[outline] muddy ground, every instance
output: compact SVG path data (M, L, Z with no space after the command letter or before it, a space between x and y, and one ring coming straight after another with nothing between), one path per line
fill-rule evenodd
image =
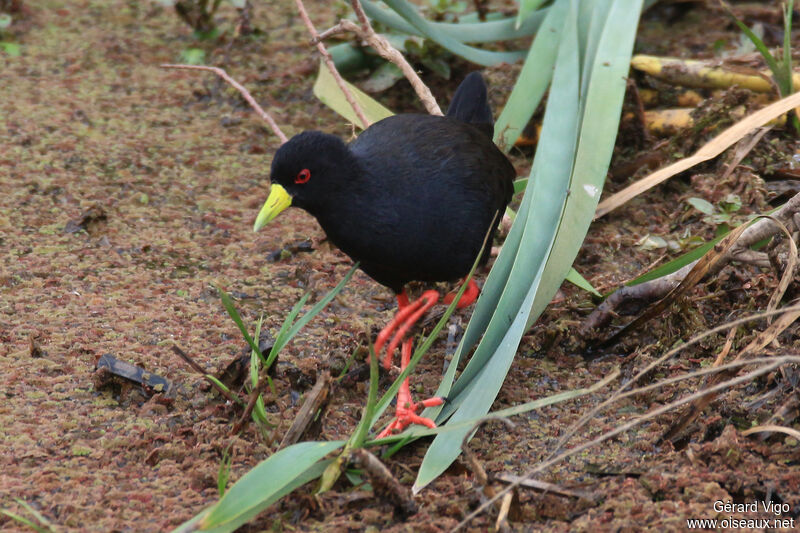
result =
M313 218L295 209L256 235L251 224L266 194L269 163L279 142L234 92L209 75L161 70L160 63L180 62L186 48L203 49L206 63L225 67L270 111L289 135L313 127L348 137L351 128L310 93L317 65L290 1L255 7L251 23L260 32L233 38L236 13L225 3L218 14L222 37L200 42L173 12L153 1L25 1L1 40L19 44L19 55L0 52L0 388L0 507L24 514L15 497L28 502L61 531L162 531L180 524L217 499L217 472L225 448L233 449L232 482L274 450L249 424L238 436L229 434L241 411L224 403L170 348L177 344L208 372L219 372L246 350L240 334L222 306L214 285L229 291L249 325L263 313L266 331L274 336L290 308L308 290L313 303L344 277L352 262L329 244ZM686 518L769 518L765 513L716 513L713 501L788 503L786 518L800 519L800 454L797 440L780 434L761 441L738 432L766 420L797 391L797 371L789 368L728 392L675 444L658 440L679 413L669 413L554 467L542 479L595 495L588 501L522 490L511 525L522 530L684 530ZM494 409L593 384L619 365L627 377L677 343L731 319L764 309L778 279L773 270L735 264L701 285L642 332L590 360L576 329L598 302L567 283L524 340ZM725 182L719 180L727 156L694 169L632 201L592 226L575 267L603 293L682 252L638 245L648 233L688 248L691 237L712 238L716 229L685 201L696 196L715 203L734 192L743 200L733 222L781 203L773 179L792 190L784 172L798 146L788 127L771 130L750 157ZM272 507L244 530L440 531L454 527L480 500L474 473L460 461L416 498L420 511L404 521L396 517L390 504L343 481L319 499L307 486ZM333 303L286 348L275 369L276 396L267 408L286 430L322 369L340 373L347 358L389 319L395 307L391 292L359 272ZM470 445L489 474L520 473L547 455L567 427L606 396L600 393L517 417L514 429L492 424L481 429ZM713 2L686 2L654 9L642 22L636 52L707 58L740 45L739 34ZM337 389L312 439L337 439L349 437L365 403L367 380L364 374ZM582 442L699 387L695 380L620 402L585 426L572 443ZM123 381L97 379L95 362L107 353L171 380L178 390L172 399ZM705 93L707 127L666 138L667 160L690 152L731 122L725 106L730 93ZM724 346L725 334L711 337L658 370L652 381L709 365ZM619 169L665 139L644 136L634 121L624 121L612 167ZM761 23L770 46L781 38L778 2L740 5L748 24ZM425 441L407 447L386 462L400 482L410 487L425 450ZM417 382L423 393L435 390L447 346L440 341L417 369ZM452 81L425 75L444 104L469 66L454 59ZM380 98L397 111L420 109L403 81ZM487 70L496 103L510 90L515 68L504 66ZM346 11L346 4L309 3L316 24L325 28ZM766 353L792 353L799 340L794 325ZM616 173L606 189L617 190L646 171ZM732 348L742 348L764 324L739 329ZM520 148L513 155L519 174L526 175L532 150ZM468 525L477 532L491 527L494 519L485 513ZM26 529L0 515L0 530ZM667 88L636 76L637 85ZM467 324L469 310L458 313L457 323ZM353 364L363 368L363 348Z

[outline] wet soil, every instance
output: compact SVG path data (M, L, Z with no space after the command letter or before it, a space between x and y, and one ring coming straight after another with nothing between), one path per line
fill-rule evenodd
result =
M317 62L291 3L255 7L251 24L259 33L234 37L236 11L224 3L218 15L222 36L200 42L172 10L153 2L75 0L25 3L2 38L20 44L20 56L0 52L0 466L0 507L24 514L15 497L26 501L61 531L162 531L178 525L218 499L217 474L226 449L232 450L231 482L275 450L251 425L230 436L241 409L227 404L171 350L176 344L209 373L218 373L248 350L236 326L223 309L215 285L231 294L247 325L264 315L264 330L273 338L293 304L308 291L312 305L345 275L352 262L329 244L313 218L295 209L256 235L250 228L267 192L269 162L279 142L236 93L211 75L160 69L159 64L181 62L185 49L198 48L247 87L289 135L315 127L348 138L351 128L311 95ZM768 418L797 392L797 370L788 368L725 394L674 444L659 441L679 412L657 418L551 468L541 479L595 495L588 501L521 489L510 526L519 530L570 531L684 530L687 518L773 518L768 513L717 513L714 501L788 503L784 518L800 519L800 457L797 440L781 434L762 441L739 432ZM702 284L641 333L590 359L576 329L598 302L566 282L542 318L526 334L494 410L593 384L620 366L626 379L671 347L727 320L764 309L778 280L773 270L735 264ZM719 181L728 153L648 192L593 225L574 266L603 294L687 250L693 237L712 238L717 228L685 201L694 196L715 203L736 192L743 203L733 222L781 203L772 181L783 181L798 146L789 128L775 128L727 180ZM305 531L438 531L452 528L480 503L480 487L468 465L460 461L416 497L418 513L399 520L390 503L343 480L321 498L305 486L269 509L244 530ZM393 294L358 272L340 295L285 348L274 370L276 393L266 408L285 432L321 371L339 373L355 350L354 368L363 367L366 343L394 312ZM607 396L602 392L516 417L514 429L490 423L469 444L488 474L522 473L547 455L572 422ZM740 46L739 33L717 7L700 2L676 2L653 10L642 21L636 52L706 58ZM730 123L730 92L704 93L705 126L664 139L644 135L633 119L623 121L612 168L619 168L661 145L667 161L691 152ZM361 415L369 381L363 373L335 390L319 425L306 439L347 439ZM569 445L582 442L700 387L696 379L619 402L586 425ZM106 353L167 378L176 388L171 396L121 380L98 379L95 363ZM711 337L659 369L654 381L710 365L725 343L725 335ZM780 38L781 18L777 1L738 5L748 24L760 23L770 47ZM410 487L427 446L420 440L385 461L400 483ZM436 389L447 345L439 341L418 368L415 383L423 395ZM452 81L425 74L439 100L446 103L468 65L454 60ZM486 71L496 103L511 89L515 67L502 66ZM380 97L397 111L415 110L414 96L404 81ZM309 3L318 27L327 27L346 11L346 3ZM792 353L799 341L793 325L765 353ZM606 190L616 191L647 172L634 166L631 172L615 173ZM528 174L530 148L512 153L520 176ZM494 516L484 513L467 526L477 532L493 527ZM743 348L760 327L739 329L733 346ZM669 93L672 89L636 74L636 85ZM643 247L646 235L659 236L673 247ZM0 514L0 530L26 529ZM469 310L458 313L455 323L467 324ZM636 107L631 94L625 109Z

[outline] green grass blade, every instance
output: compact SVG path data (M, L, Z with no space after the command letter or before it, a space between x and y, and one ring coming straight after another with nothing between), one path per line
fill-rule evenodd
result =
M213 382L216 386L225 391L229 393L231 392L229 388L216 377L210 374L205 374L205 378ZM238 400L237 396L231 393L232 397ZM243 405L243 402L240 402L240 405Z
M38 533L48 533L52 531L51 529L45 528L37 524L29 519L17 514L10 511L4 509L0 509L0 515L4 515L17 522L29 527Z
M0 509L0 515L4 515L19 523L26 525L38 533L52 533L56 531L50 521L43 516L43 515L24 500L20 498L14 498L14 500L36 519L40 523L37 523L25 517L12 512L6 509Z
M267 506L274 503L303 485L320 477L325 469L333 460L325 459L316 463L297 477L288 485L283 488L277 493L271 497L271 501ZM174 533L188 533L198 531L197 525L213 507L211 507L200 513L174 530ZM219 527L208 530L203 530L213 533L221 533L235 530L225 525L224 525Z
M488 51L466 45L442 31L438 29L422 17L412 5L405 0L385 0L386 4L413 26L425 37L430 39L449 51L471 62L484 66L490 66L502 63L513 63L525 56L523 51L505 52Z
M232 300L228 294L218 286L214 285L218 291L223 304L223 305L231 318L235 323L252 350L259 352L259 349L257 344L250 335L234 305Z
M218 493L220 497L224 496L230 475L230 469L233 457L234 456L230 453L231 445L228 445L223 452L223 455L218 469L217 480L217 485Z
M294 322L302 307L306 302L310 294L306 294L297 302L284 321L267 358L266 365L267 368L271 365L277 355L293 337L327 305L344 287L354 274L358 267L358 263L356 263L339 283L321 299L306 313L298 320Z
M334 79L323 62L320 62L317 79L313 87L313 94L322 102L356 126L360 127L361 123ZM348 82L345 82L356 100L361 106L370 122L376 122L393 114L391 111Z
M714 239L702 244L672 260L624 284L628 286L631 286L660 278L673 273L690 263L697 260L704 255L730 232L730 228L715 237ZM766 212L765 215L771 215L782 208L783 204ZM754 250L759 248L759 242L752 246ZM750 222L751 224L757 220L754 217Z
M378 404L370 426L374 425L397 393L402 382L414 369L423 355L427 352L455 310L458 302L465 291L469 280L471 280L483 254L484 247L490 245L485 242L474 262L470 271L452 301L448 306L440 319L430 333L414 352L409 363L384 394ZM451 363L448 372L437 390L436 396L446 397L447 393L443 391L443 384L447 382L447 375L452 383L452 376L450 370L451 366L454 372L458 361L454 358ZM440 407L433 407L430 411L426 410L423 416L434 417Z
M648 272L624 284L631 286L654 280L670 274L705 255L710 249L725 236L721 235L712 240L699 246L664 264L659 266Z
M42 514L28 503L24 500L20 498L13 498L16 502L27 510L38 522L44 526L43 531L54 531L52 523Z
M275 338L273 345L264 363L265 369L269 368L278 354L290 340L289 333L293 323L310 296L310 293L305 293L295 304L285 318L278 333Z
M322 474L325 464L318 462L327 454L338 449L344 445L344 440L331 442L302 442L288 447L277 452L257 465L238 480L213 507L201 513L199 521L195 523L197 530L218 532L234 530L254 517L273 503L299 486Z
M783 54L782 68L787 82L786 93L782 96L787 96L794 92L793 79L791 42L792 22L794 0L789 0L784 7L784 31Z
M518 405L492 412L485 416L496 418L506 418L518 415L581 397L594 392L608 384L611 380L606 378L590 387L567 391L544 397ZM414 426L409 430L402 434L369 441L368 445L379 445L390 444L395 442L424 437L441 435L453 432L463 432L472 429L484 416L456 422L430 429L420 426ZM611 377L615 377L612 373Z
M559 48L550 97L545 113L541 138L537 148L525 196L531 199L526 206L524 223L516 220L514 226L522 229L521 242L513 258L496 303L489 301L493 310L483 339L453 388L451 395L459 395L493 355L504 337L512 317L516 315L549 250L558 225L566 196L573 161L574 147L577 136L578 112L579 62L574 14L570 12L564 23L564 32ZM559 3L551 7L551 13L560 8ZM569 8L570 0L560 0ZM521 205L518 218L524 213ZM450 410L458 406L451 402ZM465 332L466 343L471 341Z
M511 364L524 329L529 307L527 309L521 309L499 345L506 349L498 350L499 357L492 358L492 365L484 367L483 371L474 379L469 400L468 408L457 409L445 427L469 420L474 420L485 415L494 400L499 389L496 378L500 375L500 384ZM412 489L416 493L444 472L461 453L461 444L465 435L469 432L472 426L441 434L436 437L426 453ZM527 306L531 306L536 292L536 287L531 287L523 303Z
M582 113L585 103L589 84L591 80L592 66L596 57L599 41L608 20L608 14L611 6L610 2L580 2L578 26L580 32L579 37L582 43L581 54L582 75L581 86Z
M791 93L784 93L786 86L785 72L779 66L775 58L761 39L731 11L729 7L723 2L724 9L737 25L753 44L757 50L762 56L770 69L783 97L787 96ZM791 84L791 73L790 71L788 80Z
M460 358L472 348L486 329L492 316L496 313L499 300L509 275L518 251L529 212L532 195L526 193L522 201L510 232L506 238L500 253L493 266L485 283L472 316L465 331L460 344L437 392L437 396L449 396ZM511 102L507 103L496 124L495 131L496 140L501 135L509 139L514 138L512 134L504 135L504 131L513 127L521 130L529 118L523 118L525 113L532 113L525 98L531 95L524 83L540 84L542 76L536 77L537 71L545 71L549 73L555 60L555 52L549 53L554 59L545 58L542 63L538 63L538 56L531 54L526 61L512 94L517 93L517 104ZM551 25L560 20L562 25L566 11L563 0L550 8L545 25L550 30L539 33L560 34L561 27ZM547 77L548 83L550 78L548 73ZM532 46L537 45L535 40Z
M462 356L470 350L484 332L492 316L496 310L500 294L513 265L513 261L519 248L525 223L528 215L531 195L527 194L523 198L519 212L498 256L485 282L475 308L457 349L452 358L436 392L434 396L450 398L456 372ZM423 416L435 419L444 407L440 406L427 409L423 412Z
M367 402L363 412L361 420L348 445L355 447L361 447L364 443L374 420L378 402L377 397L378 391L379 377L378 358L373 349L372 345L370 345L370 383Z
M580 288L598 297L602 297L601 293L598 292L578 271L573 268L571 268L567 275L565 279Z
M551 80L557 51L568 3L560 1L552 5L542 24L542 31L538 32L529 50L527 57L513 89L495 125L495 141L506 153L512 147L538 106Z
M282 340L280 347L276 339L276 346L279 346L278 351L287 343L310 321L334 299L349 281L359 267L359 263L355 263L341 281L321 299L306 313L292 325Z
M259 427L258 429L266 436L265 432L263 430L267 428L273 428L277 426L269 422L263 398L263 395L259 394L254 405L251 416Z
M463 43L482 43L516 39L532 35L537 32L546 14L548 7L530 14L517 29L516 25L517 17L511 17L483 22L461 22L457 23L437 22L429 22L430 26L435 30ZM361 0L362 7L370 18L400 32L421 37L425 35L402 17L388 9L379 7L377 3L370 0Z
M261 351L251 350L250 365L250 371L251 387L254 388L258 386L259 361L260 363L262 356ZM259 340L262 325L263 323L263 316L262 314L256 325L255 334L255 338Z

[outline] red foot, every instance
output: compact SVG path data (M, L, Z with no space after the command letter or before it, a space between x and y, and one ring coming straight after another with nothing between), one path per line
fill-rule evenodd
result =
M422 417L417 414L418 410L424 407L432 407L444 404L443 398L432 398L416 403L412 401L410 390L410 381L407 376L399 388L397 399L396 412L395 418L377 437L378 439L390 436L394 434L402 431L411 424L423 425L430 428L436 428L435 422L428 418ZM404 369L408 366L411 356L413 339L407 339L402 343L401 356L401 368Z
M468 285L465 291L462 295L457 304L457 308L463 308L468 306L475 302L480 293L480 290L476 284L474 278L470 278ZM444 297L444 303L448 305L454 300L457 291L449 293Z

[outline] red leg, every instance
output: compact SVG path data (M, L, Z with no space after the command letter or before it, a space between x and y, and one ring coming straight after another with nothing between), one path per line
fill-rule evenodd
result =
M410 303L404 289L397 297L398 303L398 311L393 319L379 334L376 340L375 349L376 356L380 356L383 347L391 337L383 362L385 368L389 368L394 350L402 341L401 356L401 370L405 370L410 363L412 353L413 339L403 339L410 329L439 299L438 292L431 290L426 292L418 299ZM410 380L407 376L400 386L397 396L395 419L377 436L382 438L402 431L411 424L423 425L430 428L436 427L432 420L418 415L418 411L423 408L441 405L445 402L440 398L431 398L417 403L412 400L410 389ZM459 307L463 307L473 302L480 292L474 282L470 281L467 291L459 303Z
M457 308L463 308L468 306L475 302L480 293L480 290L474 280L474 278L470 278L467 288L457 303ZM445 295L444 299L444 303L449 305L455 297L457 291Z
M397 346L403 339L409 330L419 319L426 312L437 302L440 296L437 291L431 290L425 292L421 297L404 310L414 309L413 313L407 316L402 325L398 328L387 349L387 354L384 360L384 367L388 368L391 363L391 356ZM401 364L401 369L406 367Z
M409 315L413 313L413 309L406 310L411 306L405 288L397 296L398 310L393 319L385 326L377 336L374 348L376 356L379 356L383 346L390 337L392 333ZM390 357L384 366L388 369L391 361Z
M409 304L405 290L398 295L398 305L399 309L395 316L390 323L385 326L378 336L375 343L375 353L379 356L385 343L394 332L392 339L383 362L385 368L389 368L391 364L391 355L404 336L426 311L438 301L439 295L437 291L426 291L420 298Z
M397 296L398 306L399 310L409 306L410 304L407 293L406 292L404 288Z

